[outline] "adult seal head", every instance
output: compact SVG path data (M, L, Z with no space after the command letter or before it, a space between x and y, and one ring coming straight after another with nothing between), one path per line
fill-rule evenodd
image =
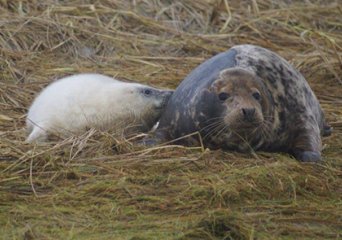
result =
M82 133L91 128L103 130L119 130L126 129L129 133L144 132L148 132L159 119L165 107L168 100L172 94L172 91L157 89L149 86L136 83L131 83L119 81L110 77L99 74L80 74L63 78L51 84L40 93L34 101L28 112L27 121L27 127L29 134L26 142L41 142L47 139L49 134L57 135L63 137Z
M155 138L160 141L166 141L182 138L177 143L186 144L198 144L200 138L207 147L214 149L219 148L236 150L245 152L255 150L287 152L294 155L299 161L317 161L321 159L322 144L320 135L328 135L331 131L330 127L325 123L323 112L317 99L304 77L284 59L273 52L261 47L250 45L238 45L233 47L228 51L219 54L206 61L193 70L182 82L175 91L168 104L160 120L159 126L155 134ZM199 132L200 137L194 133Z

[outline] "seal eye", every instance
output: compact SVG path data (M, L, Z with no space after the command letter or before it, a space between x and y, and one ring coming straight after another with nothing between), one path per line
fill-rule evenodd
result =
M218 96L219 100L224 101L230 97L229 94L225 92L221 92Z
M254 92L252 95L258 102L261 98L261 96L259 92Z
M145 89L144 92L144 94L148 96L152 94L152 90L148 89Z

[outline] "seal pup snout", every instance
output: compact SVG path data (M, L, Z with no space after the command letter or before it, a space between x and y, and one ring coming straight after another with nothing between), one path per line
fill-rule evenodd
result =
M162 92L161 91L162 98L163 96L163 100L161 106L161 107L165 107L170 99L174 91L172 90L166 90Z
M155 103L153 104L155 109L164 109L167 104L169 100L173 93L173 91L171 90L167 90L157 89L152 87L144 86L140 91L141 94L143 98L149 99Z

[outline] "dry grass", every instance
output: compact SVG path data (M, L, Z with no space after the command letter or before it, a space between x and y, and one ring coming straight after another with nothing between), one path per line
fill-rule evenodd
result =
M33 0L1 0L0 5L0 235L3 239L307 239L340 239L342 234L341 178L342 172L342 8L339 0L282 1L264 0L237 1L217 0L176 1L158 0L43 1ZM174 88L198 64L213 55L241 43L251 43L270 48L286 58L302 72L316 93L334 130L333 135L324 139L324 163L316 165L302 164L284 154L259 153L255 156L226 152L170 146L153 149L141 149L130 142L107 133L90 132L82 137L36 147L24 143L25 135L25 114L36 93L55 78L79 72L96 72L162 87Z

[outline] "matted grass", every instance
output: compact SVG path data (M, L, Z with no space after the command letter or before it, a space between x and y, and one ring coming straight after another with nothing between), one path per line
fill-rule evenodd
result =
M339 0L282 1L262 0L239 1L213 0L180 1L142 0L60 1L56 0L38 1L2 0L0 5L0 235L2 239L270 239L340 239L342 234L342 180L342 21L342 8ZM197 148L170 146L145 149L112 133L90 132L81 137L36 146L25 143L25 114L35 95L50 82L60 77L79 72L98 72L129 81L135 81L159 87L175 88L190 71L200 63L219 52L241 43L250 43L269 48L290 61L306 77L319 99L330 123L334 128L333 135L324 138L323 164L301 164L286 154L257 152L256 156Z

